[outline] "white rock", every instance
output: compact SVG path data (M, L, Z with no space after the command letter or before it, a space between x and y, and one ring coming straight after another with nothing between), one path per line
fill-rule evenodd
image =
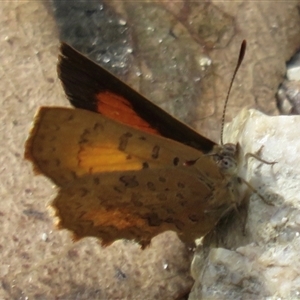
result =
M225 142L239 142L245 153L255 153L263 146L261 153L261 158L270 161L276 161L276 165L270 166L250 157L248 164L247 172L244 176L266 200L270 201L274 206L268 205L260 199L257 193L252 193L249 201L245 236L243 234L241 218L235 213L219 224L216 232L211 234L204 239L203 244L195 254L191 270L195 283L189 299L300 299L300 204L300 137L298 133L300 126L300 116L281 116L271 117L254 110L243 110L226 128Z
M294 66L292 67L287 69L287 76L288 80L300 80L300 66Z

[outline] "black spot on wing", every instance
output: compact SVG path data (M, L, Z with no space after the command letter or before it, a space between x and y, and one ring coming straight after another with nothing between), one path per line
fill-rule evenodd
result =
M173 160L173 165L176 166L179 164L179 158L177 157L176 156Z
M192 222L198 222L199 220L199 216L198 216L195 214L189 214L188 217Z
M159 178L160 183L161 182L166 182L166 178L165 178L161 176Z
M158 216L157 214L152 212L152 213L147 214L146 218L147 218L149 226L157 226L161 225L162 221Z
M150 191L155 191L156 189L156 188L153 182L147 182L147 186Z
M174 220L174 223L176 227L180 230L183 230L184 228L184 223L179 220Z
M121 176L119 180L125 185L125 187L129 188L133 188L139 186L139 184L137 180L136 181L136 176L132 175L123 175L125 176Z
M152 154L151 155L153 159L157 159L159 156L160 147L156 145L155 145L152 150Z
M143 162L142 167L142 169L148 169L149 168L149 164L147 162Z
M118 149L122 151L125 151L126 148L128 143L130 137L131 139L132 135L132 134L128 132L120 136L119 141L119 145Z

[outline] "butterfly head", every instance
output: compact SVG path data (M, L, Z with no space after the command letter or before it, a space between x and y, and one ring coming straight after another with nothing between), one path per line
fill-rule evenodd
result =
M215 162L223 174L233 175L237 173L237 169L240 149L239 144L236 145L231 143L226 143L228 144L214 146L213 151L208 155L212 156Z

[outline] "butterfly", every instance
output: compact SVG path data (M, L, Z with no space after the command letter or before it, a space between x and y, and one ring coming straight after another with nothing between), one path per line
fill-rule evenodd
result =
M176 231L181 240L188 245L193 245L195 240L211 231L223 215L240 204L244 191L237 169L243 154L239 146L231 144L216 144L173 117L138 93L104 69L65 43L61 43L58 66L58 74L68 99L75 108L51 107L41 107L36 114L33 126L25 145L25 158L32 162L35 171L45 175L58 186L58 194L51 204L58 220L58 227L68 229L72 232L75 240L88 236L98 237L104 247L119 239L127 239L137 241L144 249L155 235L168 230ZM245 52L246 45L244 41L241 52Z

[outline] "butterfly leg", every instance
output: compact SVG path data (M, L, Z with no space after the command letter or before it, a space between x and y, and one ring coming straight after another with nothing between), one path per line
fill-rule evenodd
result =
M246 185L250 190L258 195L264 203L268 204L266 205L274 206L274 204L268 201L254 188L251 184L241 177L238 177L238 180L242 183Z
M262 145L258 151L254 153L246 153L245 157L246 161L246 168L248 163L249 158L254 158L259 161L265 164L272 166L278 162L274 161L273 162L265 160L261 158L261 153L264 146ZM245 184L250 190L258 195L261 199L264 202L268 205L274 206L272 205L275 205L271 203L264 198L251 184L244 179L240 177L239 176L239 181Z

